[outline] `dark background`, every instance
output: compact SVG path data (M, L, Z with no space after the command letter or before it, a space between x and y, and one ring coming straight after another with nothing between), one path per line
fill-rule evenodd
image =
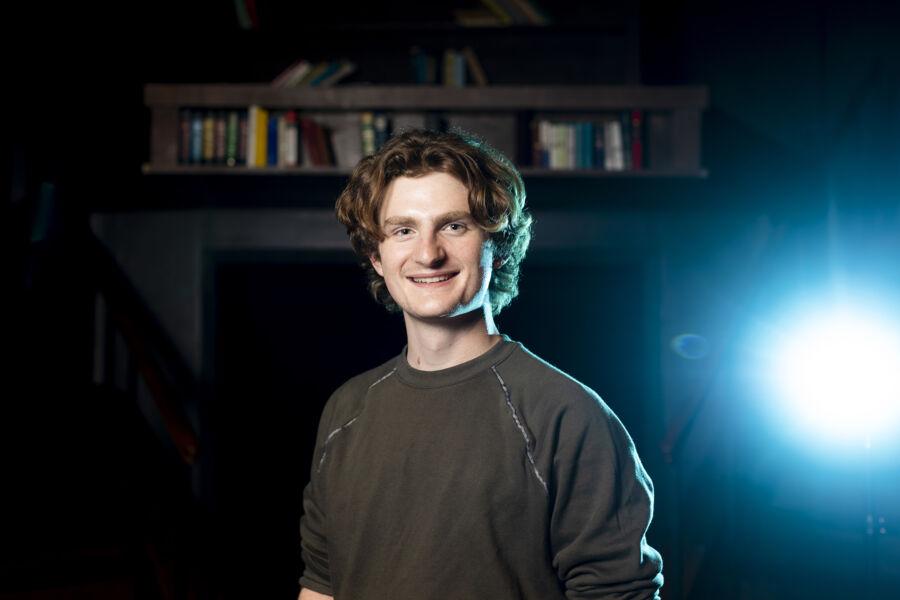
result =
M342 177L264 177L144 176L150 118L141 98L145 82L266 82L297 58L353 57L361 65L352 82L408 82L408 48L471 43L496 83L633 83L709 85L712 101L703 121L704 179L533 178L525 181L537 220L534 247L523 268L522 294L499 319L500 329L600 392L627 425L657 486L656 517L648 540L664 554L667 598L890 598L900 583L900 461L895 453L867 463L847 457L829 462L779 434L767 416L745 335L790 296L839 289L879 291L890 306L897 295L900 213L900 91L897 5L877 2L758 2L743 7L710 2L545 3L556 24L546 28L461 30L450 25L449 10L466 2L372 4L257 1L258 27L241 30L231 2L28 3L8 9L4 30L3 259L4 296L3 505L0 527L0 598L293 598L300 569L297 523L318 412L330 391L349 376L397 354L404 343L400 322L368 301L361 273L346 250L281 248L256 227L256 244L208 248L201 253L200 322L184 322L180 248L201 230L211 238L222 235L210 213L228 208L249 224L263 209L327 209L341 188ZM131 358L107 367L117 375L95 384L95 295L102 264L90 234L91 216L102 215L119 233L103 238L167 356L175 358L182 408L200 439L194 467L183 466ZM701 335L708 350L690 360L672 351L671 341L681 334ZM200 348L185 347L186 331L199 331ZM866 515L885 520L868 533Z

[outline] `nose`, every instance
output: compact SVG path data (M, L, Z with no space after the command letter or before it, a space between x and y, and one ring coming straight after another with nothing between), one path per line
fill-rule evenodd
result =
M424 266L433 267L440 265L446 258L446 254L444 249L438 236L434 234L422 235L417 242L416 255L415 253L416 262Z

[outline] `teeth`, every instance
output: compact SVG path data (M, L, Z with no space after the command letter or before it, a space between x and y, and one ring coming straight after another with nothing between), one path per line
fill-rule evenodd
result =
M417 283L435 283L447 280L451 277L448 275L443 276L424 278L413 278L413 281Z

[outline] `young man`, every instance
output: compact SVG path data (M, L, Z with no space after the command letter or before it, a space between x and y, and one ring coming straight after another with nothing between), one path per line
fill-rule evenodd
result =
M394 137L377 154L361 161L337 203L337 214L369 273L374 298L403 314L409 344L398 357L347 382L334 393L323 411L301 523L304 570L300 600L328 598L372 600L437 599L544 600L570 598L654 599L662 583L660 556L644 539L652 514L652 485L621 422L595 393L499 333L492 318L516 296L519 266L530 240L531 218L524 206L525 192L521 178L509 161L488 146L460 135L415 131Z

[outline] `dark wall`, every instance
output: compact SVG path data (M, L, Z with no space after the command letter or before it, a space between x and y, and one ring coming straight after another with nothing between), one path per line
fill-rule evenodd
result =
M606 263L594 281L601 289L573 290L555 299L559 326L545 326L547 295L531 288L527 269L521 297L500 325L592 385L613 404L637 396L643 404L620 404L623 418L639 440L658 489L657 522L650 536L666 553L667 592L672 598L851 597L869 565L857 505L812 508L832 488L856 490L856 480L803 474L779 452L788 450L748 424L754 397L734 384L740 326L757 318L784 289L827 287L837 272L859 287L897 281L896 254L900 151L897 29L900 19L893 2L764 2L745 7L711 2L643 2L639 8L641 69L644 84L709 84L713 103L704 120L704 163L712 175L701 182L533 182L529 191L548 208L555 199L575 211L628 213L654 231L652 287L635 275L649 258ZM146 156L148 119L141 97L144 82L265 81L300 55L325 58L341 52L372 55L356 80L383 81L397 76L410 42L441 44L447 29L419 30L409 22L436 19L445 3L402 3L389 15L383 8L259 1L260 29L240 31L229 2L123 4L24 3L10 10L8 24L23 36L3 36L9 85L8 136L4 136L4 275L13 303L5 313L15 358L8 363L10 448L23 482L40 480L41 472L71 471L54 457L83 445L88 413L59 410L87 396L79 391L90 380L91 292L79 269L87 214L95 207L132 209L158 194L173 206L180 188L205 189L202 182L146 186L139 173ZM277 353L243 371L229 369L222 416L228 423L248 419L256 440L280 440L245 450L242 435L225 428L218 440L235 469L222 474L220 484L231 490L263 477L266 455L298 451L284 422L270 432L267 407L245 402L259 383L293 355ZM571 1L553 5L562 25L549 39L544 57L567 57L561 82L604 81L621 75L596 66L606 51L624 49L615 42L586 44L598 31L614 40L620 32L600 26L609 15ZM252 263L221 285L234 285L220 314L258 315L266 309L250 305L282 296L242 297L239 292L282 277L277 267ZM531 43L530 34L470 32L467 38L500 65L514 49ZM702 360L688 361L671 353L667 341L688 332L703 334L712 351ZM670 464L657 447L666 426L685 413L694 416ZM19 511L6 517L49 526L45 512L27 511L32 495L48 500L50 485L20 491ZM589 345L596 335L615 344L602 350L616 376L594 380ZM622 316L599 334L588 328L564 335L564 320L595 323L594 311ZM240 494L221 498L223 514L242 514L241 539L255 541L248 513L230 502ZM382 29L343 32L347 13L359 24L393 23L390 37ZM280 479L281 503L299 492L302 473ZM279 555L277 590L288 590L292 556ZM557 72L512 71L511 80L554 80ZM238 334L250 345L275 344L252 327ZM880 585L891 583L891 546L884 545L879 564L888 564ZM46 421L64 413L73 427L46 428ZM533 282L557 271L537 261ZM310 297L293 277L290 298ZM301 319L280 334L300 339ZM20 451L39 438L39 459ZM332 274L351 286L349 266ZM78 520L82 505L75 502L66 514ZM84 482L113 477L97 469ZM285 549L292 543L293 529L279 539ZM278 504L289 521L297 509ZM373 364L383 356L378 348L365 362ZM622 280L614 295L603 291ZM588 298L603 298L596 310ZM612 247L603 260L620 254Z

